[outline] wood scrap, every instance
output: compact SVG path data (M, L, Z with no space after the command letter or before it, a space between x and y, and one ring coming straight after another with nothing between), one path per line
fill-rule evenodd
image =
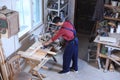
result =
M110 66L109 71L111 71L111 72L115 71L114 65L111 63Z
M32 80L32 75L28 73L24 72L20 72L19 74L15 74L17 75L12 79L15 80Z
M41 64L39 64L33 68L36 72L37 71L49 60L49 58L45 58L39 63Z

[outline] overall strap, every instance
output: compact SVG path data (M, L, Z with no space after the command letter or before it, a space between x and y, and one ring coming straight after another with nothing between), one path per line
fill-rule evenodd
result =
M68 20L66 22L70 23L73 27L75 30L75 26Z
M76 37L76 31L72 29L65 27L61 27L67 30L72 31L74 33L74 37Z
M65 21L69 23L73 26L73 29L72 29L65 27L61 27L65 29L73 32L75 37L77 36L76 33L76 31L74 26L69 20Z

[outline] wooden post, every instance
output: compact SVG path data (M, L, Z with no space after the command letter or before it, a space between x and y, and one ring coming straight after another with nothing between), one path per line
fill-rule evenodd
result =
M96 61L97 59L99 69L101 69L100 59L99 54L100 56L100 48L101 44L98 43L97 46L97 52Z
M5 56L4 55L2 46L1 39L0 40L0 65L3 78L3 80L9 80L8 77L8 72L7 69L8 71L7 66L5 60Z
M1 73L0 74L0 80L3 80Z

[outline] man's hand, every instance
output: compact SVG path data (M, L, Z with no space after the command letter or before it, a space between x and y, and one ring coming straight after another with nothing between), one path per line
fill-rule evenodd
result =
M44 43L41 44L45 46L49 45L49 43L47 42Z
M45 46L46 46L50 44L51 42L52 44L52 40L50 38L50 40L44 43L41 43Z

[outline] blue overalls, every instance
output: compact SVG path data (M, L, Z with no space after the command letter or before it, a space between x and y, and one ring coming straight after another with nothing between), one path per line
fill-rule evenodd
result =
M73 70L78 71L78 39L76 35L76 31L65 27L63 27L64 29L72 31L74 34L74 39L71 40L67 42L67 44L64 51L63 58L63 71L66 72L70 71L70 64L72 60L72 69L75 69Z

